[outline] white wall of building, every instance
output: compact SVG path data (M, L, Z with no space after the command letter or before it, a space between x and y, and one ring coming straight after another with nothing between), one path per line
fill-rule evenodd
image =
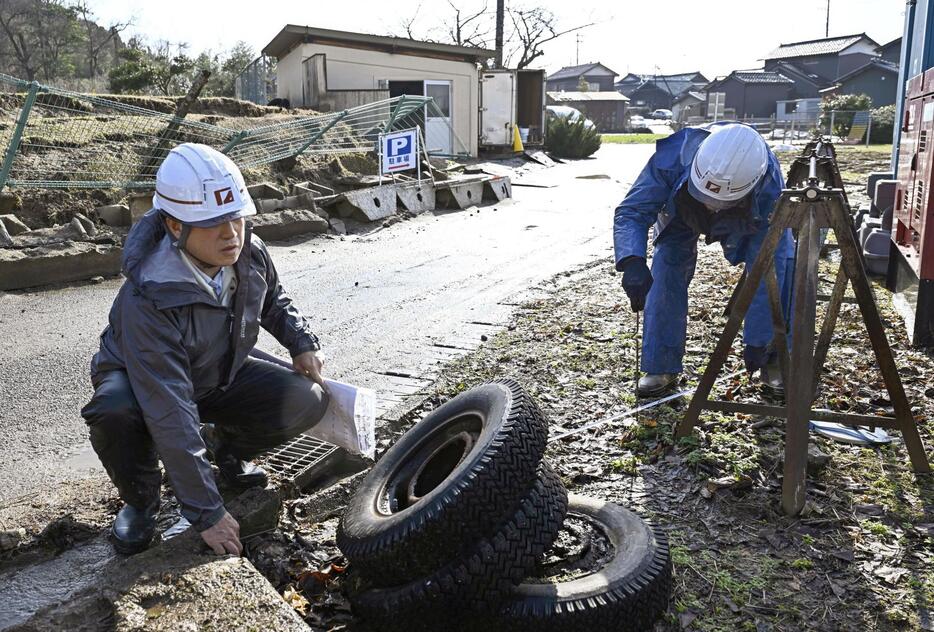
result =
M452 127L456 135L473 156L477 153L479 126L478 116L479 72L475 64L464 62L312 43L299 45L278 61L277 96L289 99L293 106L303 104L303 78L302 61L316 54L324 54L326 58L327 90L372 90L380 87L380 81L447 80L452 81Z

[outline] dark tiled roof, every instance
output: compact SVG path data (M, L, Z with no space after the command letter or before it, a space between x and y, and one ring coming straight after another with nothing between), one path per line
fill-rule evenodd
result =
M897 74L899 73L899 69L898 65L883 59L879 58L877 59L872 59L865 64L840 77L835 83L839 84L861 74L866 71L875 68L892 73Z
M902 38L901 36L887 43L876 48L876 52L879 54L883 54L886 51L892 48L899 47L900 49L902 42Z
M676 103L692 98L702 102L706 100L705 96L702 92L692 91L686 91L677 97L674 102Z
M819 90L830 86L833 82L826 78L816 73L811 72L797 64L790 62L780 62L775 66L778 72L794 80L803 80L811 83Z
M696 83L705 83L708 81L704 75L698 71L666 75L658 75L651 73L644 74L632 73L628 73L624 78L617 82L617 85L622 84L639 84L657 79L660 83L664 78L670 81L693 81ZM693 80L697 77L696 81Z
M674 97L705 84L706 81L693 82L688 79L684 79L684 77L694 77L695 73L670 76L652 76L648 77L640 84L618 82L616 85L624 95L630 96L640 90L645 86L654 87Z
M794 84L792 80L780 73L772 71L763 71L758 70L754 71L734 71L730 76L743 83L752 84Z
M864 33L851 35L783 44L766 55L765 59L787 59L791 58L839 53L864 38L877 46L879 45Z
M615 77L616 73L607 67L598 62L564 67L554 73L545 79L548 81L571 78L576 78L586 74L594 68L600 67L610 72Z

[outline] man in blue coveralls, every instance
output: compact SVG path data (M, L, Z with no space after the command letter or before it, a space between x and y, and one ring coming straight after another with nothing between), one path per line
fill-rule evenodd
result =
M784 185L779 163L757 131L743 124L717 124L704 128L687 128L657 142L656 150L621 204L615 209L614 234L616 269L623 273L622 284L635 312L646 308L641 367L645 374L638 382L639 396L658 396L675 385L683 368L688 307L688 288L695 271L698 236L705 235L708 244L719 242L730 265L745 264L749 270L756 258L768 229L769 217ZM768 295L763 281L755 295L744 322L744 360L747 371L761 370L763 383L779 393L784 389L770 344L773 333ZM775 257L777 275L786 313L791 275L785 273L793 257L794 243L789 229L780 239ZM655 224L654 254L650 273L646 262L648 231Z

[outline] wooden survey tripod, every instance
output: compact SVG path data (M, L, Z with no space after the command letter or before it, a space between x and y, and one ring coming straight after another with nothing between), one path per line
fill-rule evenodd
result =
M683 419L676 430L676 439L689 435L696 424L702 410L785 417L786 429L782 507L788 515L797 515L805 505L807 453L810 420L830 421L853 426L860 425L899 430L902 434L915 472L926 473L930 468L858 250L854 227L832 144L821 139L811 142L789 170L787 184L776 204L769 229L756 260L737 286L728 309L728 320ZM875 416L811 409L846 289L851 283L877 362L894 409L894 416ZM768 293L774 333L774 346L778 354L785 390L785 406L744 403L709 399L712 387L726 359L755 293L764 277ZM816 309L821 228L831 228L835 233L842 257L815 349ZM790 354L787 342L787 329L782 310L774 259L775 250L786 228L793 228L797 235Z

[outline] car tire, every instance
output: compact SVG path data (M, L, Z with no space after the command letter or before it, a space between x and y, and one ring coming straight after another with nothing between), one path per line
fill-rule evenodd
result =
M400 438L374 466L349 503L338 529L337 544L352 565L375 587L395 586L432 573L449 561L460 558L479 540L490 537L534 484L547 439L547 422L534 402L515 380L500 380L466 391L434 410Z
M533 569L545 551L549 549L560 531L568 509L568 494L560 478L548 464L542 462L537 480L509 518L502 523L492 537L478 541L466 556L448 563L433 573L400 586L360 590L350 598L354 614L362 619L379 624L380 628L434 631L458 626L452 619L452 612L494 610Z
M572 494L569 499L568 519L578 518L596 525L605 535L614 550L612 557L603 565L581 576L565 581L542 579L528 580L517 586L495 616L483 618L474 628L509 632L593 632L597 630L612 630L616 632L643 632L650 629L667 608L671 592L672 570L666 535L651 526L630 510L617 505Z

